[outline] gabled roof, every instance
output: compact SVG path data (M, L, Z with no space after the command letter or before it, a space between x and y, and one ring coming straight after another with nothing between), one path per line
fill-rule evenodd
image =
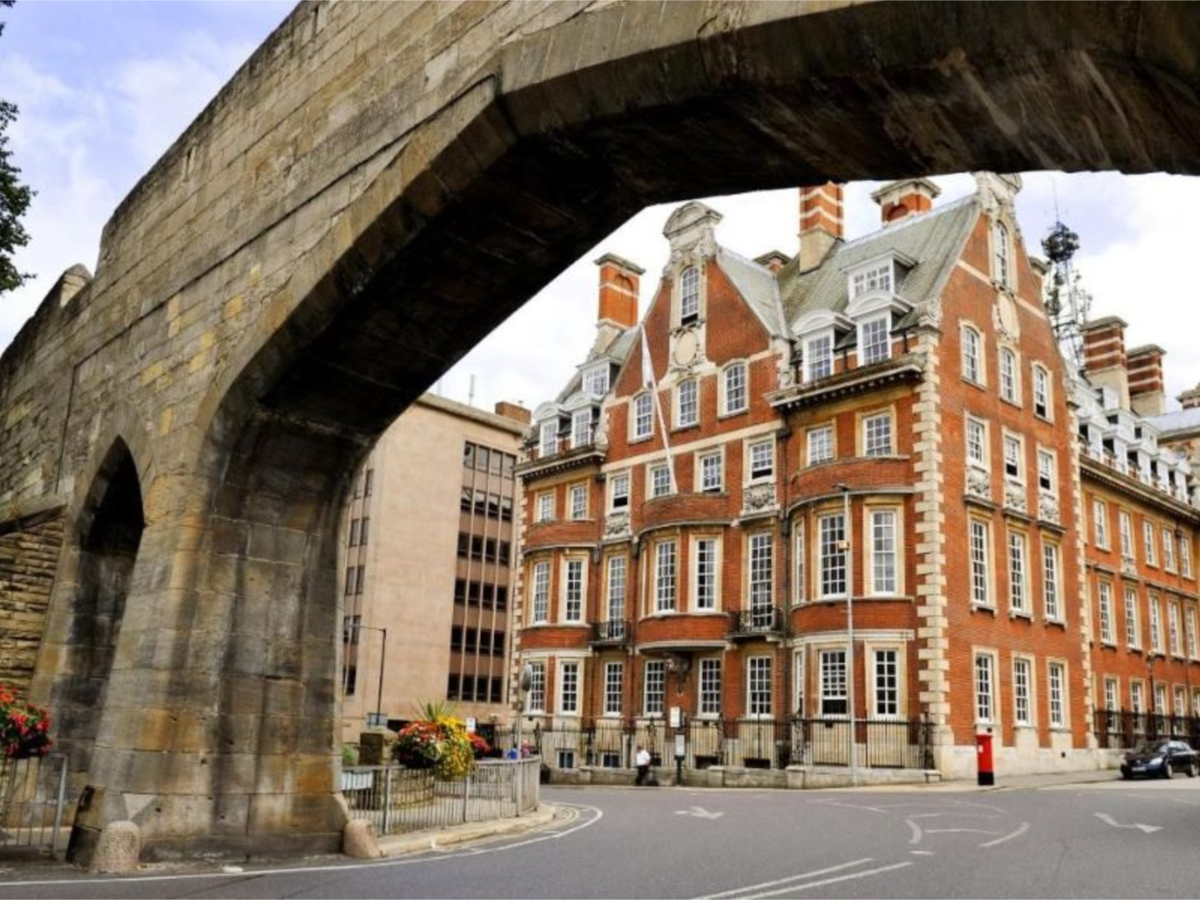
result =
M849 303L847 269L889 253L903 254L917 263L905 272L900 272L894 292L913 305L913 311L896 326L903 327L918 320L924 304L937 296L963 248L979 213L978 197L971 195L948 205L907 219L845 244L836 244L819 267L804 273L799 273L799 256L779 272L780 296L789 331L794 331L798 320L817 309L843 313Z
M722 246L718 246L717 263L752 310L764 324L770 334L783 336L787 334L776 276L770 269Z
M582 389L582 370L589 364L602 359L609 359L620 368L625 364L638 332L638 327L627 328L616 337L602 350L595 348L590 352L584 364L579 368L556 398L556 402L560 404L564 403Z

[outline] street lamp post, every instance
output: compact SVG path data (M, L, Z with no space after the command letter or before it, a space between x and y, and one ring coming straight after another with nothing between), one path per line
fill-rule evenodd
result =
M381 633L382 637L377 690L377 701L373 724L376 728L384 724L382 713L382 692L385 670L387 629L378 627L362 625L360 622L355 624L356 631L367 630L377 631Z
M849 766L852 784L857 787L858 779L855 718L856 712L856 693L855 688L856 674L854 640L853 591L854 570L852 537L853 527L851 515L851 488L842 482L835 487L843 493L844 507L843 513L844 523L844 534L842 543L845 557L847 612L847 693L849 710Z
M1149 697L1150 719L1147 724L1146 735L1149 740L1158 738L1157 729L1157 710L1155 685L1153 673L1153 665L1155 653L1152 649L1147 652L1146 658L1149 686Z

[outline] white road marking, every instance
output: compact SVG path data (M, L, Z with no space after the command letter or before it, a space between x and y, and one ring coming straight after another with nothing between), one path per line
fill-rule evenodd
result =
M446 852L444 856L402 857L368 862L274 869L250 869L237 873L212 872L171 875L152 875L81 879L31 880L0 882L0 887L20 887L182 881L203 879L244 878L275 875L334 874L345 871L397 867L429 863L444 863L468 852L473 855L498 853L568 836L592 826L604 817L603 811L595 807L577 805L571 806L560 802L559 806L577 812L581 810L593 812L595 816L567 829L502 846L458 852Z
M924 850L913 850L909 852L913 855L930 856L935 855L934 851Z
M716 820L722 817L725 813L722 811L717 811L711 812L699 806L694 806L687 810L678 810L674 813L677 815L689 816L709 820Z
M921 841L923 834L922 830L918 824L911 818L905 820L912 830L912 836L909 842L911 844L916 844Z
M756 891L763 888L774 887L789 882L801 880L838 871L862 864L873 862L873 858L864 858L803 874L733 889L697 898L697 900L717 900L721 898L730 897L750 891Z
M1009 834L998 839L981 844L979 848L990 848L1006 842L1022 835L1028 831L1031 826L1029 822L1023 822L1016 830Z
M1147 834L1150 834L1162 829L1162 826L1147 825L1140 823L1135 823L1126 825L1116 822L1113 817L1105 813L1095 813L1094 815L1111 826L1118 828L1138 829Z
M914 865L911 861L907 861L874 869L788 887L768 892L746 895L739 900L758 900L791 892L826 886L835 883L868 877L886 872L904 868Z

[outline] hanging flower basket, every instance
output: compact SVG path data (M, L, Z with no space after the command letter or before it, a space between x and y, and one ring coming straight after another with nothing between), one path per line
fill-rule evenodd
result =
M0 748L4 757L12 759L24 759L46 756L54 744L49 735L50 717L46 710L32 705L18 702L14 693L4 685L0 684Z

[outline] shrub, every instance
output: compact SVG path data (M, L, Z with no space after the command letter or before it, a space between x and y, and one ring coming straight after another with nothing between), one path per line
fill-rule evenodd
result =
M47 755L54 741L49 737L50 717L46 710L32 705L18 702L14 692L0 683L0 745L6 758L19 758Z
M464 722L452 714L452 708L442 703L427 703L419 708L420 718L401 729L395 744L395 757L401 763L413 769L432 769L437 779L454 780L467 775L474 767L477 747L487 748L486 741L468 733Z

